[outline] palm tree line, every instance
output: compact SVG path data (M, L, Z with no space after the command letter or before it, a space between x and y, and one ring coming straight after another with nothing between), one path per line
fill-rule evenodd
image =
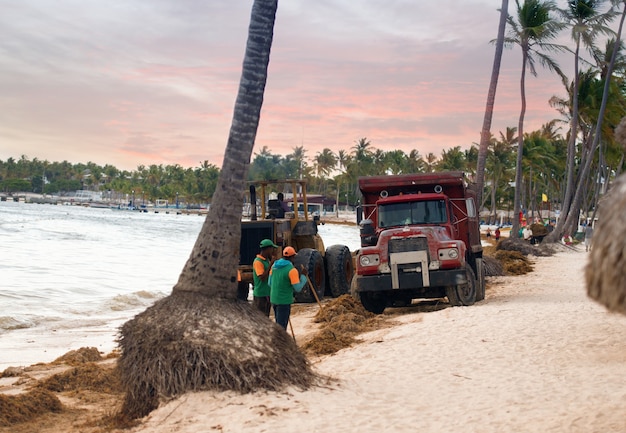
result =
M333 198L338 196L340 202L356 204L359 199L357 182L359 176L374 175L420 173L442 171L464 171L471 180L475 178L478 153L478 147L475 143L465 150L458 146L443 150L438 157L431 152L423 156L417 149L406 152L399 150L384 151L375 147L368 138L360 138L352 147L334 152L327 147L309 158L303 146L297 146L287 155L276 154L265 146L254 154L248 174L249 181L296 178L307 179L309 192ZM20 191L41 192L42 178L46 178L43 191L47 194L72 192L81 189L97 191L118 191L124 194L133 194L151 202L157 199L181 200L187 203L209 203L213 197L220 168L205 161L197 168L184 168L179 165L162 165L140 166L134 171L119 170L111 165L100 166L92 162L75 164L43 161L22 156L19 160L0 161L0 183L6 193L11 180L19 180ZM553 120L540 129L525 134L522 161L522 177L524 187L521 192L523 208L540 213L542 209L558 208L565 186L566 137L559 134L558 121ZM491 210L490 221L496 222L497 210L512 210L514 189L511 185L514 179L517 144L517 128L511 127L496 137L490 137L485 170L485 193L481 206ZM623 154L612 141L604 158L606 166L613 171L621 169ZM590 210L595 202L591 197L585 202ZM550 198L550 206L541 201L544 195Z

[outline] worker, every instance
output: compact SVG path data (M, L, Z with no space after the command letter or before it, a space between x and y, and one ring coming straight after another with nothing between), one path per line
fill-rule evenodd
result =
M277 198L279 203L280 212L279 214L279 218L284 218L286 213L291 211L290 207L289 207L288 203L285 202L284 194L281 192L277 194Z
M260 252L256 256L253 262L253 304L263 313L269 317L271 307L270 298L270 287L268 281L270 270L273 263L273 258L278 247L271 239L263 239L260 243Z
M275 262L270 271L269 283L270 287L270 301L273 306L276 323L283 327L286 331L289 321L291 306L294 301L294 291L299 293L307 282L307 273L306 269L302 269L302 276L292 263L298 254L293 247L289 246L284 248L283 253L283 257Z

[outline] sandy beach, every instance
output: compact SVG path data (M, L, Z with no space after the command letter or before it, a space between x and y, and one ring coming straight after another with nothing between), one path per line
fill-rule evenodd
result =
M625 432L626 425L626 317L610 313L587 297L582 277L587 255L581 247L549 257L532 258L535 272L521 276L489 277L486 300L471 307L447 307L434 311L420 307L385 310L393 326L360 335L360 343L331 355L311 358L315 371L331 378L326 385L308 390L287 389L281 392L259 392L245 395L209 392L188 393L163 405L130 430L135 433L262 432L416 432ZM318 306L311 305L296 314L293 321L295 333L299 343L315 330L311 320ZM74 423L74 432L96 431ZM1 391L10 392L12 384L3 379Z

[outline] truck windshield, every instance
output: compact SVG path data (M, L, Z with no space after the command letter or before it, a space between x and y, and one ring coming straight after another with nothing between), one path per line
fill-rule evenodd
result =
M378 209L378 226L382 228L395 226L415 224L439 224L447 222L447 216L445 200L433 200L429 201L405 202L380 205Z

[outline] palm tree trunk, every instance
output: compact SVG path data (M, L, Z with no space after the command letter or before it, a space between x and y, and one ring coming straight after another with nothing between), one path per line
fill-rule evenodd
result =
M241 220L245 182L260 116L272 42L277 0L254 0L242 74L224 160L211 207L189 258L171 294L124 324L121 329L119 342L122 353L118 366L127 393L120 414L122 418L135 418L144 416L158 406L159 398L178 396L190 390L229 390L251 392L258 389L277 390L289 385L305 388L311 385L315 376L307 360L286 332L249 304L236 300Z
M578 133L578 112L579 80L579 63L580 35L578 35L576 40L574 78L572 90L572 114L570 134L567 150L567 162L566 187L563 199L563 205L561 211L561 215L554 229L545 239L546 242L554 242L561 238L564 232L564 224L569 214L571 203L572 193L574 186L574 180L576 144L576 140Z
M493 223L499 225L497 221L498 221L497 208L496 200L497 188L497 177L494 172L494 175L492 179L492 186L491 195L492 207Z
M523 132L524 119L526 108L525 83L525 78L528 53L527 48L522 47L523 59L520 83L521 99L521 108L518 126L518 147L516 164L516 168L513 218L510 236L515 239L519 237L520 219L519 221L521 192L522 186L522 170L523 148L524 141Z
M508 15L508 0L502 0L495 55L492 70L490 83L481 133L481 139L478 154L476 177L477 191L477 203L481 206L484 187L484 176L485 166L489 143L491 138L491 134L490 130L491 126L500 67L504 43L504 39L506 24L506 19Z
M206 219L188 260L173 291L193 291L204 292L214 297L236 298L237 276L241 230L241 215L246 179L259 121L267 75L277 0L256 0L254 3L239 90L235 104L233 118L217 187Z

